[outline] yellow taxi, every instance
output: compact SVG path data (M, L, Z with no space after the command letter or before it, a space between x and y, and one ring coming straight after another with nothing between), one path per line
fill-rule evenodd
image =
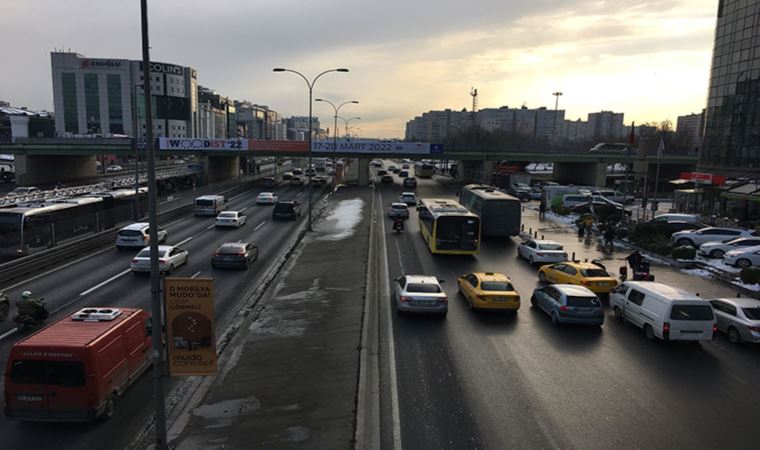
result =
M571 284L585 287L597 294L607 294L617 286L617 280L609 273L601 267L592 263L582 262L564 262L543 266L539 269L538 276L540 282L562 284Z
M517 311L520 306L520 295L514 288L510 280L506 275L492 272L481 272L464 274L458 278L458 287L460 294L464 296L468 303L469 309L482 309L505 310Z

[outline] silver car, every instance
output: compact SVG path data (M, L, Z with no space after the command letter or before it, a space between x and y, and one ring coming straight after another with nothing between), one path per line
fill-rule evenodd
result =
M175 268L187 263L188 259L188 251L174 246L158 245L159 272L166 274L170 274ZM134 272L150 272L150 247L145 247L131 260L130 269Z
M742 237L728 240L707 242L699 247L699 254L705 256L713 258L722 258L726 252L734 250L739 250L745 247L760 246L760 237Z
M753 266L760 266L760 246L755 246L753 247L747 247L729 251L725 253L723 260L724 263L731 266L742 268Z
M721 298L709 300L715 312L718 330L725 332L732 343L749 342L760 343L760 301L748 298Z
M743 237L753 237L753 232L741 229L718 227L707 227L697 230L686 230L673 233L671 239L678 246L689 246L697 248L703 244L712 241L719 241Z
M435 276L415 275L406 275L395 279L394 284L394 298L396 305L396 309L399 314L409 312L432 313L440 314L445 317L448 310L448 299L440 284L441 282Z

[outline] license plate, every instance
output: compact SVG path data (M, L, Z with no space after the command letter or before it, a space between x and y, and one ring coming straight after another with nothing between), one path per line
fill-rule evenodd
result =
M494 302L508 302L510 299L507 297L493 297L490 299Z
M30 401L28 402L37 401L42 401L42 396L40 395L19 394L18 396L17 394L17 399L21 401Z
M683 334L700 334L704 331L698 330L681 330L680 332Z
M607 282L598 282L597 285L600 286L608 286L609 283Z
M413 305L418 306L433 306L437 303L434 301L415 301L414 300Z

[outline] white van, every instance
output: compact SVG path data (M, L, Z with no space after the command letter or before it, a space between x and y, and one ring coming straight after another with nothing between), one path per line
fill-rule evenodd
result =
M227 199L221 195L205 195L195 199L194 207L193 211L196 216L217 216L222 211L227 210Z
M621 320L626 320L643 329L647 338L651 340L656 337L666 341L670 340L693 341L708 341L714 339L716 332L716 320L712 306L708 301L686 291L657 282L635 281L623 282L611 292L609 301L615 317Z

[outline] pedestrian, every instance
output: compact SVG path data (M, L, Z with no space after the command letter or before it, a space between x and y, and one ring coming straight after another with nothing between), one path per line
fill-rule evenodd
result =
M585 235L585 221L582 219L581 218L578 222L578 237L581 238Z
M638 270L642 262L643 258L641 254L637 249L626 258L626 259L631 268L634 273Z
M648 202L648 199L646 195L645 194L642 198L641 204L641 208L645 210Z
M546 208L546 202L544 198L542 198L539 205L539 219L542 220L545 218Z
M612 224L608 224L604 232L604 243L605 247L614 247L614 245L613 241L615 236L615 232L614 228Z

